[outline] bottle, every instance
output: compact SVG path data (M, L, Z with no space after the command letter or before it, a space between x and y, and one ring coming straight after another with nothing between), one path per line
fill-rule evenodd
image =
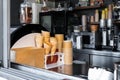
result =
M115 62L114 65L114 80L120 80L120 75L119 71L120 67L120 62Z
M95 22L99 22L99 11L97 9L95 12Z
M104 12L105 10L105 18L107 21L108 17L108 8L105 8Z
M90 0L90 6L94 6L94 0Z
M42 12L47 12L48 10L47 3L46 5L46 0L43 0L43 7L41 8Z
M32 22L32 10L31 3L26 0L24 0L24 2L20 4L20 23L24 24L28 24Z
M102 10L102 15L101 19L105 19L105 10Z
M58 11L60 11L62 7L61 8L61 3L58 3Z

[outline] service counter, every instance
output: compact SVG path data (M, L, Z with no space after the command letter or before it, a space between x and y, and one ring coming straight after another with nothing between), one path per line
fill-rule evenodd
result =
M108 50L101 50L87 49L73 49L73 52L76 53L81 53L94 55L107 56L116 57L120 57L120 51L116 51Z
M105 50L99 50L89 49L85 49L77 50L79 49L74 49L73 52L73 58L76 60L83 61L87 63L90 67L95 67L96 66L97 67L109 69L112 71L114 71L114 63L116 62L120 62L120 52L119 51Z
M78 77L80 77L81 79L81 77L85 79L87 79L88 69L88 65L86 63L78 61L73 61L73 64L69 65L64 65L50 69L48 70L60 73L67 75Z
M43 80L85 80L88 78L83 74L87 74L87 70L86 65L83 65L85 64L81 62L81 64L78 60L78 63L76 60L75 64L69 65L64 65L57 67L53 68L46 70L48 69L42 69L29 66L22 65L14 63L11 63L11 67L18 70L23 71L30 73L32 73L34 76L39 75L40 79ZM81 75L82 74L84 75Z

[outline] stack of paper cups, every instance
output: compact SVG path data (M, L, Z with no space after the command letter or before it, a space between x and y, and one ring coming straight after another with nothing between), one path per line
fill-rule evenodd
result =
M34 24L38 24L39 22L39 13L41 10L42 4L34 3L32 3L32 23Z
M86 29L87 22L87 18L86 15L82 15L82 21L83 31L86 31L87 27Z
M55 34L55 38L57 39L58 47L57 45L58 52L63 52L62 48L63 46L64 35L62 34Z
M63 42L63 47L64 59L64 64L69 65L71 65L73 60L73 56L72 43L70 40L67 40Z
M73 75L73 65L64 65L64 73L68 75Z

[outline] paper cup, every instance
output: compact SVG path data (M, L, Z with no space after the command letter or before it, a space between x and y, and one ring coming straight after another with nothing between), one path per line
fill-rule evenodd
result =
M64 64L67 65L71 65L73 62L73 52L72 48L63 48L64 60Z

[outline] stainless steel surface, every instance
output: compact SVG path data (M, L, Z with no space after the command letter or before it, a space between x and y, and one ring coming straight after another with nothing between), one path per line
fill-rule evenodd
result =
M100 21L100 28L106 27L105 26L105 21L106 20L102 19Z
M120 61L120 58L114 57L105 56L91 55L90 64L92 66L96 66L108 69L110 69L113 73L114 69L114 63Z
M30 72L20 70L9 68L10 69L2 68L0 70L0 76L5 78L9 80L55 80L53 78L47 77L43 75L34 73L34 74Z
M80 32L73 32L71 35L72 45L73 43L73 48L77 48L77 37L80 36Z
M34 76L34 74L43 76L47 78L49 78L45 80L51 79L52 80L61 80L65 79L76 80L86 80L82 78L78 78L76 77L70 76L63 74L58 73L51 71L46 70L44 69L36 68L28 66L18 65L19 64L14 64L13 67L20 70L25 71L32 73L33 73Z
M107 22L107 27L110 28L113 26L112 21L112 19L108 19Z
M89 49L85 49L77 50L79 49L74 49L74 53L80 53L78 54L82 53L86 54L90 54L93 55L91 54L96 55L105 56L118 57L120 58L120 52L118 51L119 52L115 52L111 50L97 50Z
M119 50L120 52L120 32L118 35L118 43L117 44L118 46L117 50Z
M78 49L82 49L83 48L82 41L82 36L77 36L76 39L76 44L77 42L76 47Z
M115 64L114 62L114 69L115 67L114 72L114 80L120 80L120 62L116 62Z
M1 18L0 23L0 38L1 36L0 43L0 61L4 62L2 63L3 67L6 67L7 69L8 65L8 60L9 46L9 38L10 40L9 34L10 20L10 0L0 0L0 20Z
M63 65L49 69L51 71L52 71L64 74L72 76L82 77L83 78L87 79L88 69L88 64L87 66L86 62L77 60L75 60L74 59L73 64L69 65ZM84 74L84 77L83 76Z
M40 73L39 75L34 73L34 74L30 72L19 70L10 68L8 69L2 68L0 71L0 72L4 72L4 73L12 75L26 80L54 80L48 77L42 76Z
M102 40L102 44L103 46L107 46L107 40L108 42L107 38L108 34L107 36L107 30L104 28L102 31L102 38L103 36Z
M113 73L114 67L114 63L116 62L120 62L120 52L116 52L110 51L106 50L108 51L104 50L94 50L84 49L80 50L74 49L74 59L77 59L81 61L85 61L89 63L88 64L89 66L93 66L94 67L95 66L103 68L107 68L111 70Z
M88 49L92 49L99 48L101 44L101 36L100 32L73 32L71 36L71 39L73 44L73 48L80 49L84 48Z

